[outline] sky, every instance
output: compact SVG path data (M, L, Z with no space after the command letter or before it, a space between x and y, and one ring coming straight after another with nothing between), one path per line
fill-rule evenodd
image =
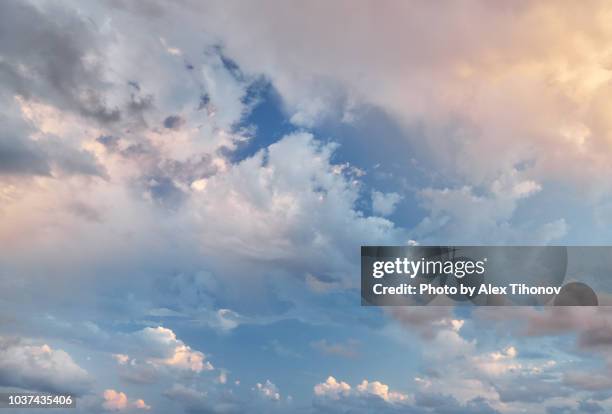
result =
M361 245L509 244L607 245L612 238L612 25L612 6L604 1L428 2L319 1L303 2L146 1L3 0L0 9L0 390L76 394L76 413L311 413L570 414L612 412L612 312L605 308L537 308L361 307L359 270Z

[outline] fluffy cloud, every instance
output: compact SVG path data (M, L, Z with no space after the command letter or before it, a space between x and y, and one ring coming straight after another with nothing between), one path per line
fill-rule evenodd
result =
M372 381L364 380L353 388L346 382L336 380L331 375L325 382L315 385L314 390L315 398L313 402L313 407L316 413L364 413L374 411L384 413L400 413L407 412L420 414L431 413L447 413L451 414L472 413L497 413L484 398L477 398L470 400L463 404L451 396L440 393L430 392L420 392L410 395L397 391L390 390L389 386L379 381Z
M103 404L103 408L108 411L122 411L131 409L144 410L149 410L152 408L146 404L144 400L140 399L130 401L125 393L116 391L112 389L108 389L104 391L103 396L104 400Z
M348 383L341 381L337 381L333 376L329 376L325 382L318 384L314 386L314 391L315 395L322 397L326 397L334 399L337 399L344 395L348 395L351 391L351 387Z
M8 293L1 298L3 315L21 317L7 329L38 329L37 334L62 335L84 347L113 352L120 377L133 385L191 379L189 386L176 384L165 396L192 411L241 412L246 405L233 394L220 371L217 391L198 383L213 366L204 353L184 343L167 327L147 328L132 334L105 333L92 324L45 320L21 299L27 297L41 309L128 326L154 326L170 317L234 335L242 324L266 323L288 317L317 322L347 317L345 296L355 293L359 244L403 244L409 237L420 242L553 241L567 236L573 223L554 213L517 225L516 216L532 216L529 208L556 180L602 199L609 193L609 136L608 5L517 3L503 10L480 1L461 6L426 2L371 7L365 3L294 7L273 2L244 5L186 2L179 8L156 2L144 4L115 1L86 4L6 1L0 5L0 27L10 35L0 38L0 122L5 129L0 135L0 280ZM517 406L528 412L575 389L589 398L609 389L605 369L587 379L582 371L561 372L545 360L530 363L513 339L503 344L482 343L463 332L469 321L444 308L384 310L394 319L382 333L426 343L422 355L432 369L419 375L414 395L394 391L378 380L353 385L331 378L315 387L314 411L489 412ZM302 127L350 125L369 111L379 111L399 129L390 140L368 135L367 147L402 162L369 167L367 176L344 160L356 154L307 132L271 134L253 144L259 150L248 156L234 152L256 136L256 125L245 125L262 84L279 94L289 122ZM54 391L76 384L80 393L89 389L87 375L65 352L38 344L8 341L0 347L0 377L6 385ZM549 315L530 311L512 318L528 327L514 332L531 338L575 333L577 350L610 361L609 317L589 310ZM408 219L417 226L406 232L388 219L401 199L415 195L422 209ZM274 398L259 398L254 412L289 411L274 384L263 381L255 391ZM312 346L326 354L355 355L351 342L315 341ZM108 390L110 405L146 409L147 403L129 400L123 392ZM393 181L394 193L368 187L381 176ZM586 403L566 406L574 410L598 409ZM370 194L374 216L366 215ZM452 395L431 392L435 389L452 390ZM29 326L28 318L45 322Z
M136 382L154 382L159 369L166 368L174 371L198 374L204 371L212 371L214 367L202 352L195 350L176 337L172 330L160 326L155 328L149 327L125 337L127 347L132 350L130 355L122 354L117 354L113 356L119 365L123 378Z
M37 345L24 340L13 338L0 338L0 385L7 387L15 387L33 391L81 394L89 390L92 384L92 379L86 371L76 364L69 354L60 349L53 349L48 344Z
M605 45L612 35L599 17L609 13L608 5L592 2L586 10L566 1L561 4L523 3L514 5L502 11L486 2L474 2L467 8L421 2L410 7L400 4L378 9L373 15L367 1L351 6L339 3L323 12L313 4L298 10L271 2L247 8L200 6L211 29L223 37L228 52L243 66L269 75L284 97L290 114L308 124L338 112L342 113L359 101L381 106L407 126L421 122L421 132L415 139L428 141L423 150L448 174L456 173L475 181L496 176L523 161L535 159L535 173L551 176L580 175L596 179L605 167L605 158L598 149L609 150L604 138L610 134L609 124L602 117L602 108L608 104L608 57ZM336 23L344 19L348 22L340 28ZM254 41L259 45L256 51L250 46ZM586 168L566 167L590 165ZM285 34L279 38L277 30Z

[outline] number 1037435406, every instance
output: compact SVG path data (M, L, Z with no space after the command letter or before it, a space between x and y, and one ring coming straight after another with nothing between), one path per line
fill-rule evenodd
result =
M76 400L74 395L66 394L49 394L27 393L0 393L0 407L5 408L72 408L76 407Z

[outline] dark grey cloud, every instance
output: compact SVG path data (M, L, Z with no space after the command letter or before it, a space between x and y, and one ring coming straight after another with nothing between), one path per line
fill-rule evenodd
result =
M110 152L115 152L118 148L120 140L120 138L112 135L100 135L96 140L97 142L101 144Z
M87 58L100 49L98 34L93 24L55 4L48 4L38 7L22 1L8 0L0 3L0 54L3 58L0 67L0 90L11 95L16 94L28 99L43 100L63 109L69 109L104 124L112 123L120 120L120 111L116 108L108 107L104 96L105 84L102 78L100 65Z
M0 115L3 129L0 133L0 175L39 175L50 176L54 170L64 174L73 175L75 174L106 177L106 173L93 154L87 151L73 148L63 141L55 137L43 136L36 140L31 139L30 135L33 131L31 127L21 120Z
M173 115L166 118L165 117L164 124L163 122L165 128L170 129L178 130L179 129L185 124L185 119L178 115Z

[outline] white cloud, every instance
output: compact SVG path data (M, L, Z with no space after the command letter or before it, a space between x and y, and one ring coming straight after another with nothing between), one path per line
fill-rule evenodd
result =
M193 349L177 338L172 330L159 326L155 328L149 327L137 332L120 337L123 347L129 351L125 354L114 354L113 358L117 361L120 375L124 380L134 383L148 384L158 381L164 374L183 373L190 373L199 374L205 371L211 371L215 369L204 353Z
M177 338L172 330L160 326L155 328L149 327L142 330L133 335L146 347L144 351L145 355L149 352L148 362L154 365L166 366L180 370L191 371L198 373L214 369L211 363L206 360L206 356L201 352L193 349Z
M129 361L129 356L124 354L112 354L113 358L117 361L118 364L123 365L127 364Z
M387 216L391 215L395 211L397 204L401 201L402 197L401 195L395 192L388 193L384 193L377 191L372 191L372 206L374 213L379 214L383 216Z
M60 349L54 349L46 344L38 345L25 340L0 337L0 385L7 387L17 387L35 391L63 393L75 393L80 394L88 390L92 384L92 379L88 373L76 363L68 353Z
M374 395L379 397L386 401L391 402L399 402L408 400L408 395L395 391L390 391L388 385L378 381L374 381L370 382L364 379L356 388L357 392L361 393Z
M147 411L151 409L151 406L147 405L144 400L138 399L130 401L127 396L124 392L120 392L112 389L108 389L104 391L103 396L104 401L102 405L105 410L110 411L121 411L128 410L133 408L139 410L143 410Z
M263 383L257 383L255 389L258 394L264 398L274 401L280 401L281 397L278 389L276 385L269 380L267 380Z
M337 381L333 376L329 376L325 382L314 385L314 391L315 395L324 397L328 397L333 399L337 399L344 395L348 395L351 391L351 387L348 383L341 381Z
M344 278L348 277L347 270L355 267L353 247L356 243L366 244L389 243L400 238L401 233L390 221L376 217L367 217L355 209L360 189L344 175L335 173L331 158L336 145L320 143L311 134L297 133L286 137L250 158L230 167L227 172L211 177L205 189L195 194L190 203L202 234L203 248L219 259L223 259L225 267L240 263L240 259L255 259L261 262L285 262L311 264L303 269L313 274L328 274ZM250 268L249 278L253 278L257 270ZM233 217L233 220L219 220L219 217Z

